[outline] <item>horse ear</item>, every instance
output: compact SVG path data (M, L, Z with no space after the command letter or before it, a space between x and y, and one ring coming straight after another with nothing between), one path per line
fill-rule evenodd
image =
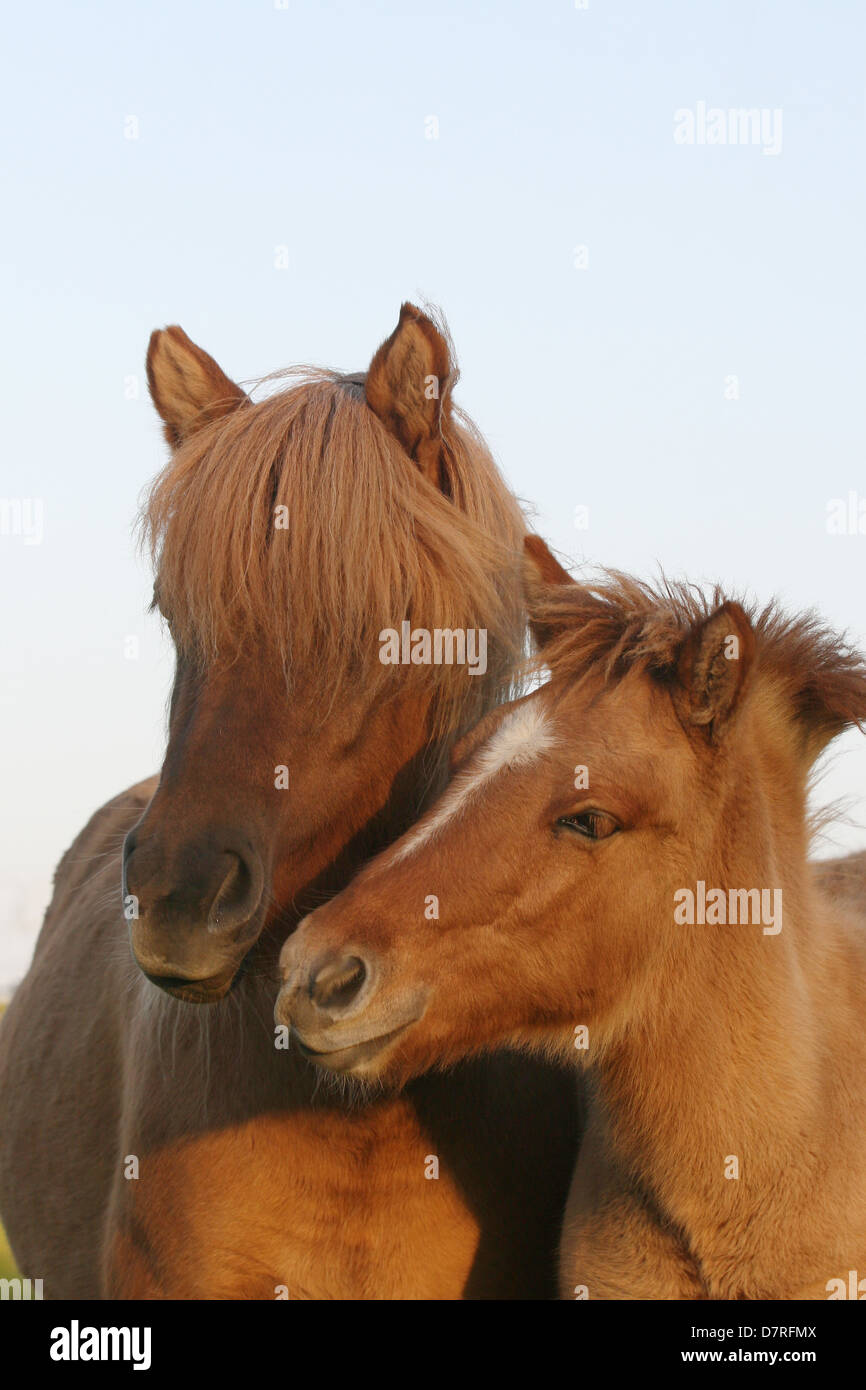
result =
M739 602L726 602L692 628L681 646L677 663L674 702L684 723L702 729L710 743L718 742L736 711L754 661L756 640L750 620Z
M550 621L550 613L541 611L550 606L551 590L558 586L574 587L576 581L555 558L542 538L534 533L524 536L523 571L523 589L530 627L535 645L542 650L556 635L557 625Z
M172 325L151 335L147 357L147 376L151 398L164 423L165 437L172 448L176 448L203 426L226 415L241 405L250 403L242 389L228 378L212 357L194 343L178 325Z
M378 349L372 360L365 379L366 402L385 427L398 441L423 474L437 487L442 487L442 425L450 416L450 393L454 375L448 344L434 322L409 302L402 304L398 325L392 334Z

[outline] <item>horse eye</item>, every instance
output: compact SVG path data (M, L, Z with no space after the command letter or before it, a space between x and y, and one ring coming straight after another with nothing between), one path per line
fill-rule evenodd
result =
M589 810L572 815L559 818L556 824L588 839L595 840L601 840L609 837L616 833L620 828L614 818L606 813L594 810Z

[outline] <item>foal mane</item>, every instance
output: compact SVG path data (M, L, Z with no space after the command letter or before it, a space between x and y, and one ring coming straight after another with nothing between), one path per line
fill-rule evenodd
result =
M469 676L466 667L401 667L400 689L411 680L434 688L436 721L442 729L460 729L509 691L512 669L523 648L523 617L519 580L519 550L525 529L522 513L473 423L455 408L443 431L448 497L425 478L365 402L364 377L302 367L276 374L290 385L199 430L175 452L150 489L139 522L156 567L154 601L169 620L176 645L201 662L236 657L249 642L278 659L290 689L298 673L327 701L361 681L397 688L394 670L379 661L380 632L406 620L425 628L488 629L487 675Z
M619 679L635 667L663 680L673 679L682 645L689 631L731 598L717 584L707 587L662 576L654 585L615 570L602 570L597 578L572 584L539 584L530 601L530 618L541 640L534 665L548 667L552 678L574 684L592 675L607 684ZM866 658L841 634L828 627L814 611L786 616L775 599L762 608L742 596L733 596L746 613L756 636L758 676L768 678L820 745L847 727L866 725Z

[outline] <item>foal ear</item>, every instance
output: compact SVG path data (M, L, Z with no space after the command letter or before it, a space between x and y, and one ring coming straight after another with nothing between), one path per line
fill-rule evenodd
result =
M408 301L402 305L397 328L375 353L366 375L365 392L367 403L385 427L398 441L423 474L437 487L442 487L442 425L450 416L450 393L453 371L448 344L434 322Z
M194 343L178 325L172 325L151 335L147 357L147 376L151 398L164 423L165 437L172 448L176 448L204 425L224 416L250 400L244 391L227 377L212 357Z
M542 538L535 534L529 534L524 537L523 569L522 573L524 596L529 618L530 629L537 648L543 649L557 634L558 625L551 621L551 599L556 600L555 587L573 588L577 582L556 559Z
M702 729L711 743L719 742L739 703L755 656L756 640L749 618L739 603L727 601L693 628L681 646L676 671L675 704L684 722Z
M789 677L796 715L805 736L804 746L809 766L832 740L853 726L866 733L866 660L842 635L821 627L808 617L798 624L803 644L803 655Z

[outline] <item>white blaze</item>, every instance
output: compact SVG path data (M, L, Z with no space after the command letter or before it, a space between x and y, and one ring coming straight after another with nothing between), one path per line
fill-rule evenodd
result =
M410 832L388 862L388 867L410 856L437 835L444 826L460 816L477 792L506 767L513 768L527 765L556 744L553 730L538 702L530 700L505 717L496 731L474 756L470 767L455 780L414 831Z

